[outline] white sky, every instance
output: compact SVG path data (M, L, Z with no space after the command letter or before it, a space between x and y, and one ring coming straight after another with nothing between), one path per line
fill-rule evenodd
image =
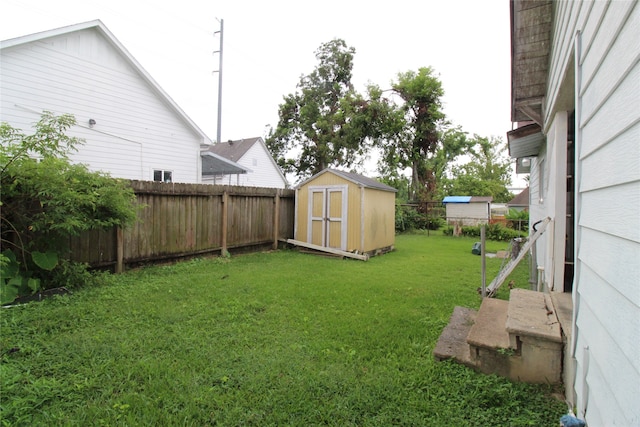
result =
M213 33L219 29L218 19L224 19L222 113L221 140L265 136L266 125L277 126L278 108L284 96L294 92L300 76L311 72L316 64L314 53L320 45L334 38L341 38L356 49L353 82L358 91L363 92L368 81L387 88L399 73L427 66L433 67L443 83L445 111L449 119L468 133L505 138L510 128L510 60L509 3L505 0L396 0L392 2L367 2L360 0L301 1L297 0L186 0L162 2L155 0L2 0L0 11L0 40L11 38L96 19L100 19L155 80L213 141L217 137L218 75L213 73L218 67L219 37Z

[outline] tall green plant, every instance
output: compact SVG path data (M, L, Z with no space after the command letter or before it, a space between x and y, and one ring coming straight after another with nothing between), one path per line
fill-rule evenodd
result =
M500 138L494 137L486 138L475 135L468 140L472 146L468 152L470 159L467 163L453 167L450 174L450 178L444 180L442 187L443 196L450 195L492 196L494 202L502 203L507 202L513 197L507 188L511 182L511 161L504 156L505 147Z
M21 270L20 263L17 259L15 254L12 250L8 249L0 253L0 304L6 304L15 300L18 296L36 292L42 288L41 278L35 277L31 270ZM34 251L30 254L33 264L43 271L51 271L58 265L58 255L54 252L47 252L45 253Z
M131 223L136 218L135 195L126 181L114 179L107 174L89 171L85 165L71 164L68 154L84 141L66 134L75 123L75 118L71 115L57 116L50 112L44 112L41 118L34 126L34 134L27 134L4 122L0 124L0 182L2 189L0 197L0 221L1 227L0 240L4 249L2 261L3 277L0 284L7 299L17 288L20 294L28 289L36 291L42 288L57 264L57 260L64 257L69 236L76 235L83 231Z
M509 211L505 216L508 221L509 226L514 229L521 230L527 230L529 222L529 213L527 210L523 210L509 209Z

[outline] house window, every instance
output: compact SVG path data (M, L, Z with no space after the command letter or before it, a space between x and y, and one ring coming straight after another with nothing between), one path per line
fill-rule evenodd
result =
M153 180L159 182L171 183L172 181L172 171L160 170L154 170L153 175Z
M253 158L252 161L252 163L254 167L258 165L258 161L257 158Z

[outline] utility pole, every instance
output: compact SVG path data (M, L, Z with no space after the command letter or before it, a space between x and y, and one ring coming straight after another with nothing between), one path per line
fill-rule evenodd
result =
M222 90L222 80L223 58L223 19L219 19L220 26L220 30L213 33L215 34L219 34L220 43L219 50L212 52L219 54L219 69L213 73L217 72L219 76L218 98L217 117L217 137L216 142L219 143L221 142L221 124Z

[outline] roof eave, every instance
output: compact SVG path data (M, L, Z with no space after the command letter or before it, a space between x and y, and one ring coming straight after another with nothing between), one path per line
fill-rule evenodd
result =
M532 1L528 0L510 0L511 46L511 122L518 122L533 121L541 125L543 121L543 105L545 100L549 62L549 55L551 44L551 35L553 11L553 5L551 0Z
M203 175L212 175L219 174L223 175L228 174L245 174L253 171L241 165L223 157L209 151L203 150L201 152L201 157L208 156L213 158L220 162L221 162L228 166L228 169L211 174L203 171Z

